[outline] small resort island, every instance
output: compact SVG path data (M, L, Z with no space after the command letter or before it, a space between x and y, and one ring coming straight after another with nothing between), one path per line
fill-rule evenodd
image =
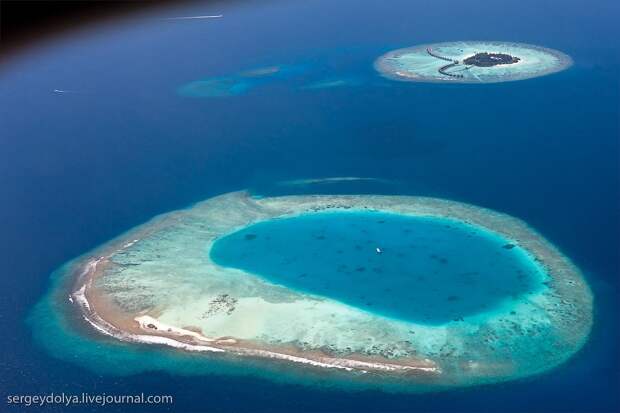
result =
M448 42L413 47L395 50L387 53L376 60L375 67L383 76L396 80L430 82L490 83L526 79L545 75L563 70L572 65L572 58L558 51L537 46L518 43L500 42Z
M458 202L426 197L374 195L302 195L259 198L242 191L225 194L157 217L70 263L66 275L72 279L61 288L71 288L58 296L95 333L126 343L173 347L180 352L192 352L200 358L254 360L298 366L299 371L339 371L353 379L364 377L379 382L392 379L413 389L428 386L440 388L498 382L545 372L565 361L586 343L592 323L592 294L579 269L555 247L520 220L498 212Z

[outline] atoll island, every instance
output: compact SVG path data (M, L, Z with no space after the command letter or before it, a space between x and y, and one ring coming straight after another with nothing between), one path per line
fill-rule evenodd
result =
M490 83L528 79L564 70L572 64L572 59L564 53L552 49L526 44L506 42L462 41L420 45L391 51L378 58L375 63L375 68L384 76L393 80L428 82L477 83Z
M304 195L256 198L245 192L232 192L157 217L73 262L69 273L74 279L64 299L97 333L125 342L171 347L203 357L265 360L313 370L337 370L354 377L391 378L411 385L460 386L509 380L546 371L564 362L587 341L592 322L592 294L579 269L554 246L518 218L459 202L426 197L365 195ZM355 289L357 276L361 292L365 283L379 282L386 292L390 285L390 265L416 265L415 256L427 267L395 285L399 295L409 289L415 298L428 301L428 308L408 306L371 296L342 299L325 292L340 288L328 279L304 289L312 275L309 265L333 265L334 277L349 277L346 282ZM259 274L258 265L280 271L296 267L295 275L283 273L278 280ZM440 283L423 277L454 277L455 291L445 295ZM324 224L337 213L342 231ZM368 234L368 244L356 235L347 239L348 230ZM298 225L297 236L286 237L288 224ZM428 319L415 312L428 310L436 315ZM453 236L463 240L456 246L449 243ZM262 249L266 253L251 256L252 251ZM365 262L353 265L350 256ZM390 313L392 305L405 310ZM286 244L298 252L287 254ZM297 281L284 283L286 276ZM440 244L439 253L432 248Z

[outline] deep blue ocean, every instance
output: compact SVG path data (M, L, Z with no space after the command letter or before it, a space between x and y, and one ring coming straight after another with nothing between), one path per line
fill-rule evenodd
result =
M214 3L191 3L72 32L14 56L0 68L0 256L1 273L0 411L63 411L61 406L9 408L5 395L59 392L124 394L128 391L174 395L175 405L159 407L159 411L270 412L614 412L620 410L620 374L618 314L620 219L619 119L620 115L620 5L617 1L477 0L467 2L318 0ZM595 324L589 343L570 361L549 373L517 382L421 395L347 391L271 382L261 378L220 375L186 377L157 372L123 377L96 374L74 364L52 358L33 341L25 318L49 287L49 274L65 262L160 213L180 208L214 195L246 188L262 195L296 192L373 192L439 196L502 211L525 220L557 246L582 269L595 295ZM479 85L453 85L393 82L382 78L373 70L373 59L390 50L423 43L480 39L531 43L560 50L574 58L574 66L560 73L524 81ZM290 68L289 74L256 85L239 96L194 98L178 95L178 88L192 81L273 65ZM273 185L281 180L359 175L380 178L391 183L318 185L296 189ZM350 79L346 86L308 90L303 85L331 79ZM224 18L208 20L161 20L166 17L223 14ZM100 411L128 411L127 406L110 406ZM152 406L132 406L135 411L158 411ZM96 405L71 411L97 411Z

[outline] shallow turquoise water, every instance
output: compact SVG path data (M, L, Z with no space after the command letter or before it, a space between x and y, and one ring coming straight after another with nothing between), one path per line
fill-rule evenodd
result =
M211 258L219 265L241 269L261 276L272 282L313 294L329 297L350 305L391 317L429 324L440 324L490 310L503 301L537 289L541 282L541 271L518 246L488 231L448 219L411 217L390 213L368 212L330 212L302 215L291 218L271 220L252 225L217 240L211 251Z

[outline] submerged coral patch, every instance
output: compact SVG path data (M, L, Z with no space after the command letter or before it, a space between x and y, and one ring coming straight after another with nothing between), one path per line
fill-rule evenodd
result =
M222 97L240 95L245 93L252 87L252 83L244 80L231 77L218 77L210 79L191 82L179 88L178 93L183 96L192 97Z
M275 65L246 70L232 75L207 78L190 82L181 86L177 89L177 93L182 96L203 98L235 96L244 94L256 87L280 80L280 81L304 72L303 66L287 65Z
M363 84L362 78L356 77L344 77L340 78L332 78L315 81L307 84L300 87L301 90L317 90L338 88L359 86Z

